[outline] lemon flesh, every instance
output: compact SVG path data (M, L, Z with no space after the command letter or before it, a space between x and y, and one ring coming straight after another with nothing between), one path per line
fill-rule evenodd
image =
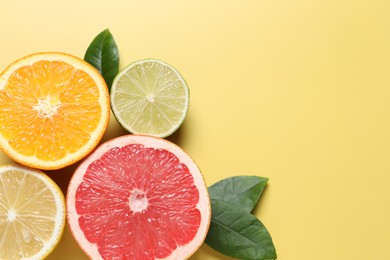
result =
M41 259L48 255L58 243L62 235L65 221L65 206L63 194L52 180L42 172L14 165L0 166L0 259Z

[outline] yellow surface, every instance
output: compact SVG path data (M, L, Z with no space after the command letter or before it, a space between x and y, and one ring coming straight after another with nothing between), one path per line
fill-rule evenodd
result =
M13 0L0 3L1 36L0 41L0 70L24 55L39 51L63 51L82 57L92 38L105 28L110 29L119 47L122 68L129 63L142 58L155 58L163 60L176 67L186 79L191 91L191 99L188 117L180 131L171 138L185 149L201 167L208 185L232 175L251 174L270 177L270 182L255 212L272 234L280 260L343 259L390 259L388 247L390 240L390 147L390 2L386 0L357 1L337 0L171 1L114 1L29 1ZM88 259L79 249L67 229L59 246L48 259ZM190 260L227 259L205 245ZM74 166L49 174L65 189ZM113 120L105 139L124 133ZM1 154L0 164L10 161Z

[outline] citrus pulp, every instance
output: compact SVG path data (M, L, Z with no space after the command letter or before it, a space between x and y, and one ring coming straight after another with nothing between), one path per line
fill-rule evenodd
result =
M127 130L132 133L139 134L146 134L161 137L167 137L177 130L182 124L186 116L189 103L189 90L187 85L183 78L177 70L163 61L152 59L145 59L133 63L124 68L115 78L111 90L111 105L113 113L120 124Z
M48 52L29 55L16 61L6 68L0 76L0 146L9 157L22 164L41 169L58 169L69 165L83 158L98 144L108 125L110 110L108 90L104 80L97 70L86 62L76 57L63 53Z
M91 259L186 259L196 251L204 241L209 226L211 214L208 192L202 174L192 159L178 146L164 139L149 136L137 135L125 135L111 140L101 145L80 164L73 175L68 188L67 197L67 218L73 235L80 246Z
M65 222L65 206L64 197L61 191L58 187L50 178L40 171L16 165L0 166L0 259L42 259L50 253L58 243L63 233Z

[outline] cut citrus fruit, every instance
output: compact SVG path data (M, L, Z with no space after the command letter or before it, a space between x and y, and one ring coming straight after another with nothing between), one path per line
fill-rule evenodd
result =
M80 246L91 259L186 259L196 251L203 242L208 231L211 212L208 191L201 172L192 159L178 146L164 139L144 135L125 135L111 140L101 145L78 166L70 182L67 194L67 218L73 235Z
M130 64L115 77L111 90L111 105L113 113L120 124L131 133L152 135L159 137L166 137L170 135L180 127L186 116L189 103L189 92L188 87L183 78L176 69L162 61L151 59L145 59Z
M32 169L17 165L6 165L0 167L0 259L42 259L50 253L59 242L63 232L65 223L65 206L64 197L61 191L55 183L46 175L38 170Z
M71 164L86 156L98 144L108 125L110 112L109 97L108 90L104 80L97 70L86 62L76 57L61 53L48 52L32 54L16 61L7 68L0 76L0 145L5 153L14 160L22 164L41 169L59 169Z

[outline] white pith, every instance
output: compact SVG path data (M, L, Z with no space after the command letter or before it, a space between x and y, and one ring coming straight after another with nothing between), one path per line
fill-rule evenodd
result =
M137 189L135 189L131 191L129 199L129 206L131 210L135 213L141 212L147 209L148 207L148 197L147 199L146 194L144 191Z
M7 215L7 219L9 222L13 222L16 218L17 214L15 210L13 208L9 208L11 209L8 209Z
M147 100L151 103L152 103L156 100L153 99L155 98L154 94L148 94L146 97Z
M61 103L59 102L54 103L51 99L49 95L47 98L41 99L38 100L38 104L32 107L37 111L38 115L38 117L43 118L50 118L57 113L58 109L61 105Z

